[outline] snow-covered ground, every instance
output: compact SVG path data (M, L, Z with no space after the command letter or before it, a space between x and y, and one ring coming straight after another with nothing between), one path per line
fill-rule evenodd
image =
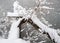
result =
M9 39L0 39L0 43L29 43L31 42L20 39L13 39L15 40Z
M22 14L23 15L23 18L19 18L17 21L16 20L11 21L12 22L11 28L10 28L9 35L8 35L8 39L0 39L0 41L1 43L30 43L30 41L25 41L25 40L19 39L19 28L18 28L19 23L21 22L22 19L24 18L24 19L27 19L28 20L31 17L31 19L37 26L40 27L42 32L45 32L48 33L52 41L58 42L57 43L60 43L60 37L55 29L51 28L42 23L44 24L37 18L37 16L35 15L35 13L32 14L32 15L29 15L29 16L24 16L23 14L25 14L25 13L28 14L25 12L26 10L22 9L23 7L20 9L21 6L19 5L19 3L15 3L16 6L14 6L15 8L13 13L8 13L9 14L9 16L16 16L16 14L15 13L17 13L17 14ZM44 41L41 42L39 43L43 43ZM43 7L43 8L47 8L47 7ZM14 15L10 15L10 14L14 14ZM21 16L21 15L17 15L17 16ZM16 8L18 9L16 10ZM16 5L16 4L18 4ZM20 12L20 11L22 11ZM21 13L21 12L23 12ZM22 14L22 13L24 13ZM18 5L18 6L17 5ZM21 10L22 9L22 10ZM20 12L20 13L19 12ZM31 13L31 12L30 13Z

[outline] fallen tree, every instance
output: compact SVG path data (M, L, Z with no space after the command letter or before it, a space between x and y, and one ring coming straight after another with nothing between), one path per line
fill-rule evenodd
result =
M30 13L26 13L26 12L29 12L26 10L22 12L25 12L25 13L22 14L25 14L25 15L23 15L23 17L18 20L18 21L15 21L12 23L12 25L11 25L11 31L9 35L8 39L17 39L19 36L18 36L19 35L18 33L20 32L18 30L19 30L18 27L17 27L21 20L22 21L22 18L24 19L27 19L28 20L29 18L33 21L34 24L36 24L40 28L39 30L41 30L43 33L45 32L48 36L55 43L56 42L56 43L60 43L60 37L55 29L49 27L44 24L38 19L37 16L35 15L36 14L36 10L38 10L40 6L39 5L34 9L33 10L29 10L29 11L32 11ZM52 9L48 7L43 7L44 8ZM16 29L16 31L14 31ZM21 10L18 10L21 11ZM33 11L33 10L35 10ZM25 14L26 13L26 14ZM26 14L27 14L27 15ZM26 16L25 15L26 15ZM18 31L18 32L17 32ZM14 35L13 35L14 34Z
M33 22L41 28L42 32L44 32L48 33L52 41L53 40L55 42L60 43L60 37L55 29L49 27L45 25L38 19L36 15L33 14L33 16L31 18Z

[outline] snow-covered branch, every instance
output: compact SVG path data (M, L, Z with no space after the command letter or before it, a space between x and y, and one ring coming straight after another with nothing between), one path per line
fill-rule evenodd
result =
M19 30L18 26L21 21L23 18L21 18L17 21L14 20L11 26L9 33L8 39L15 39L19 38Z
M33 15L31 19L32 19L35 24L36 24L41 28L42 32L44 32L48 33L51 39L52 40L58 43L60 43L60 37L56 31L56 30L45 25L38 19L36 15Z
M13 16L18 15L19 16L23 15L21 16L23 17L18 20L19 21L14 21L11 26L8 39L17 39L19 36L19 28L17 27L23 18L28 20L30 17L33 22L34 23L39 27L41 28L42 32L44 32L48 33L49 37L50 35L51 40L56 42L59 43L60 43L60 37L55 29L49 27L42 23L37 17L37 15L35 15L36 11L35 12L33 8L33 10L29 9L27 10L21 6L20 6L18 2L17 1L13 4L14 6L13 5L14 9L14 12L12 13L9 12L9 13L8 12L9 16L12 16L12 15L9 14L14 14ZM45 6L40 6L40 5L37 7L38 8L37 11L39 8L38 7L40 7L40 9L41 13L40 11L41 14L46 14L42 11L41 10L42 9L49 9L47 10L51 9L55 9L53 8L52 8ZM45 0L42 2L41 3L41 4L45 4L46 0ZM39 0L37 1L41 1L43 0ZM39 4L40 4L40 2L38 3ZM17 10L16 11L16 9L17 9ZM49 12L49 11L48 10L48 12Z

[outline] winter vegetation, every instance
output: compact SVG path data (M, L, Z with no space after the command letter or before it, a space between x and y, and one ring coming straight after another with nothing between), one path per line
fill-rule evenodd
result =
M2 32L2 35L0 41L2 43L6 42L6 43L11 43L11 42L14 42L14 43L45 43L46 42L46 39L48 40L49 39L50 41L52 41L51 43L60 43L60 36L59 35L60 32L57 30L53 28L50 28L50 26L52 26L53 25L48 23L48 21L45 20L45 18L42 16L50 13L49 10L54 10L54 8L51 8L47 6L44 6L46 3L47 5L54 4L50 2L47 2L47 0L35 0L36 1L37 6L33 8L30 8L27 10L20 5L20 6L18 1L16 1L13 3L13 12L7 12L7 16L5 17L4 21L1 21L1 22L3 25L0 25L1 26L1 29L0 30ZM41 15L41 20L37 16L36 14L39 12L40 15ZM24 34L23 32L25 32L26 36ZM23 33L23 36L20 35ZM41 40L41 37L43 40ZM46 26L45 24L47 24ZM2 31L2 29L4 30ZM22 26L21 23L22 23ZM33 29L36 28L36 29ZM41 20L43 20L41 21ZM34 25L32 26L32 25ZM8 29L10 29L8 30ZM31 31L31 30L33 30ZM23 23L22 22L23 22Z

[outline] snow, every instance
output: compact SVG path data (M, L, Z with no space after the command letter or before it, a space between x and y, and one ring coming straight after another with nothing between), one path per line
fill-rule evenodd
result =
M20 5L19 4L18 0L17 2L16 0L13 4L13 12L7 12L7 16L10 17L20 17L25 15L26 13L26 9L24 8Z
M42 6L41 8L48 9L53 9L55 8L51 8L46 6Z
M42 32L44 32L44 31L48 33L52 40L53 40L58 43L60 43L60 37L55 29L49 27L44 24L39 20L35 14L34 12L32 15L23 16L27 14L26 8L25 10L22 6L21 7L17 1L16 2L15 1L13 5L14 9L14 11L15 12L11 13L9 11L8 16L21 16L22 14L23 18L27 19L31 17L32 21L38 26L41 28ZM11 28L9 34L8 40L11 39L15 39L13 40L18 39L19 35L19 28L17 27L20 22L22 19L21 17L18 21L14 21L11 26ZM48 7L44 6L41 8L48 9L52 9L54 8L50 8ZM24 42L28 43L26 41L20 40L21 43L26 43ZM18 40L17 40L18 42L20 41Z
M26 41L22 39L19 38L19 28L16 26L18 26L20 22L23 18L19 18L18 21L14 20L13 20L9 33L8 39L2 39L1 37L0 42L1 43L30 43L30 41Z
M47 41L42 41L38 43L43 43Z
M36 15L33 14L32 18L31 18L34 23L42 29L40 30L47 32L50 36L53 41L53 38L55 42L60 43L60 37L55 29L49 27L45 25L38 19Z
M11 17L19 17L18 13L13 13L9 12L7 13L8 15L6 16Z
M0 43L30 43L30 41L26 41L19 38L19 28L16 26L18 26L20 22L23 18L21 18L17 21L13 21L13 22L10 29L8 39L0 39Z
M21 17L18 21L16 21L14 20L11 26L9 33L8 39L15 39L19 38L19 30L18 26L20 22L22 19Z
M13 39L9 40L11 39L2 39L1 38L0 43L29 43L31 42L20 39L16 39L12 40Z

